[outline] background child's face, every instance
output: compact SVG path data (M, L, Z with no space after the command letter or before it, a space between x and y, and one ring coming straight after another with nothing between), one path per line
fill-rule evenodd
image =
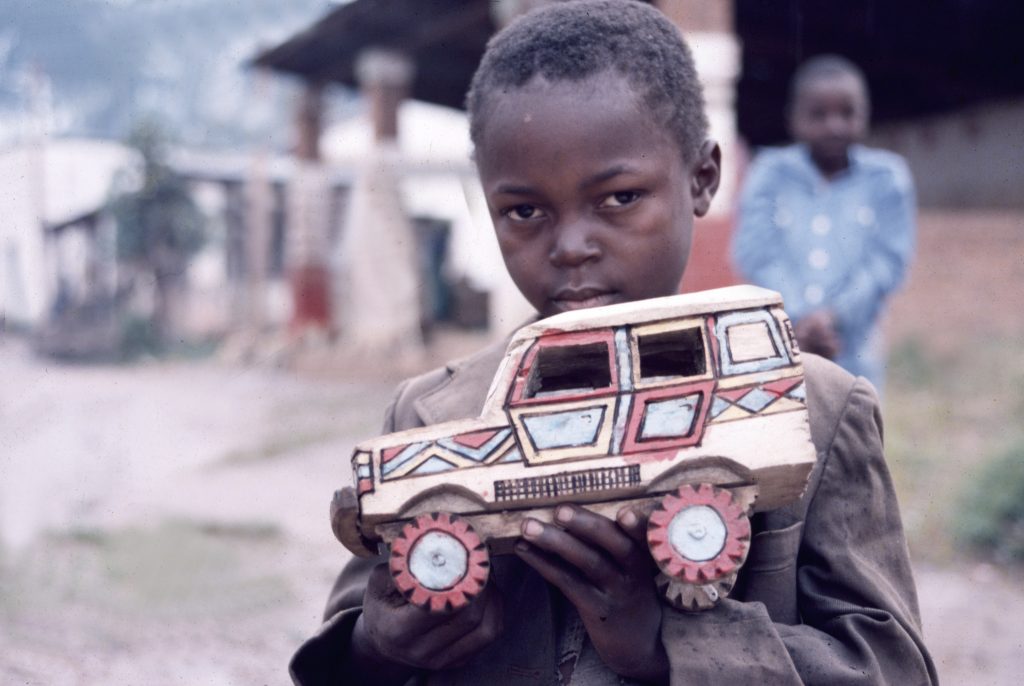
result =
M863 85L858 78L850 74L843 74L834 78L819 78L809 81L797 92L791 116L791 128L795 139L808 145L813 159L826 172L845 168L847 164L847 155L850 145L861 140L866 133L868 116L867 100Z
M563 311L673 294L677 291L689 253L694 215L706 212L718 178L717 149L706 145L704 159L711 158L713 171L691 172L700 163L686 164L676 141L658 124L622 76L606 72L578 82L549 82L536 78L525 86L493 97L476 153L480 177L506 265L517 287L542 315L549 316Z

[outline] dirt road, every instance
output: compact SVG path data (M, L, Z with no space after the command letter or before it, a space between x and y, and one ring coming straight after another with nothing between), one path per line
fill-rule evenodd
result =
M318 626L321 603L344 556L327 525L327 504L332 489L343 480L350 447L358 439L375 433L391 383L313 380L266 369L235 369L213 363L155 363L126 367L69 367L33 359L18 341L0 339L0 551L0 683L41 685L176 684L215 686L289 683L285 665L294 648ZM1018 684L1024 674L1024 598L1019 585L995 568L977 566L961 568L922 567L917 570L927 634L946 684Z

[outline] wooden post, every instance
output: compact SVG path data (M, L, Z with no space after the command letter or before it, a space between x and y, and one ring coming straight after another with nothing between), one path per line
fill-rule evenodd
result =
M342 325L342 339L347 353L355 352L374 359L416 359L422 354L422 336L420 330L419 284L416 240L411 223L404 211L398 185L401 177L402 159L398 144L398 108L410 88L414 67L408 57L398 52L372 49L359 56L356 71L372 117L375 144L361 166L351 194L339 256L340 279L336 281L336 318Z
M244 298L245 326L254 337L259 337L265 324L266 314L266 282L269 259L269 245L271 229L272 191L269 178L268 155L265 145L260 144L254 153L248 177L245 182L245 261L245 294ZM268 72L261 70L255 76L255 91L258 100L265 101L268 96L270 77Z
M286 253L293 298L293 309L290 327L293 334L301 334L307 329L327 330L331 325L329 274L325 257L327 245L329 182L326 171L321 163L319 144L322 123L323 101L323 84L314 82L307 85L300 99L296 120L297 139L296 146L297 165L288 192L287 222L288 226L288 242Z

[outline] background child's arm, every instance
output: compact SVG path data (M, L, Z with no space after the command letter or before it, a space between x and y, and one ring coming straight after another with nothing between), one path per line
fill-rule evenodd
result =
M516 552L575 605L592 643L606 665L620 675L653 683L668 683L668 659L660 639L662 605L653 582L655 569L646 544L644 523L631 508L626 507L619 511L616 522L573 505L561 505L556 512L557 527L529 519L523 525L524 541L516 545Z
M809 314L794 324L794 331L802 351L817 354L829 359L834 359L842 350L841 342L836 329L834 318L828 310L818 310Z

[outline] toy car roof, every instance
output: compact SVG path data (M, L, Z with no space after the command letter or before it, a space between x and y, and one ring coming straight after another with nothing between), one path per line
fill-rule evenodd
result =
M739 285L722 288L574 311L562 313L530 324L517 331L512 338L512 343L553 333L588 330L629 324L634 325L666 320L703 315L719 312L783 305L781 295L775 291L751 285Z

